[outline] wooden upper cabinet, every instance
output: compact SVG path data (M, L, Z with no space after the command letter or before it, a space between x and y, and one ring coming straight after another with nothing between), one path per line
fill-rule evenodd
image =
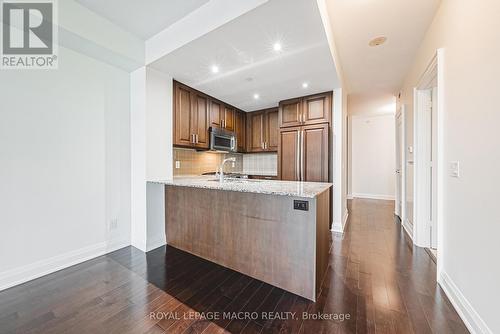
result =
M332 93L331 92L305 97L303 99L302 106L303 120L303 124L305 125L322 123L326 123L330 122L332 110Z
M275 109L271 109L265 112L265 151L278 151L279 139L279 124L278 119L279 113L277 108Z
M302 156L301 160L302 172L301 181L316 182L328 182L329 178L329 124L317 124L302 127Z
M194 146L201 148L209 148L209 99L206 95L195 93L193 100L193 113L192 132L196 135L195 140Z
M188 87L178 82L174 82L174 122L175 126L174 131L174 145L202 148L209 148L209 135L208 131L209 123L209 97Z
M332 103L333 96L332 92L328 92L304 97L281 101L279 108L279 124L280 128L293 126L308 125L324 123L331 123Z
M175 126L174 133L174 145L181 145L183 146L194 144L192 128L193 121L192 102L192 96L191 91L188 87L175 82L174 85L174 122Z
M278 169L278 177L280 180L291 181L296 181L300 180L300 139L301 127L290 127L279 130Z
M281 127L296 126L301 125L302 105L300 97L288 100L282 101L279 104L279 126Z
M226 105L225 104L224 109L223 127L229 131L234 131L235 129L235 109L230 106Z
M247 152L276 152L278 149L279 140L278 109L274 108L248 113L247 120Z
M238 110L236 111L235 120L235 130L237 138L237 144L238 152L244 152L246 149L246 113L242 111Z
M210 126L213 127L222 127L222 122L224 115L224 105L222 102L212 99L210 101Z
M260 152L264 151L264 112L252 112L247 114L247 152Z

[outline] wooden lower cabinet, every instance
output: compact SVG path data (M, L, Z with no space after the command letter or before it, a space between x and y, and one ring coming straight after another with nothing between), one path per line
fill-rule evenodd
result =
M302 127L302 175L301 180L311 182L329 182L329 124L319 124Z
M297 181L320 182L328 182L329 178L329 124L319 124L300 127L294 127L284 128L280 130L280 143L278 153L278 172L280 180Z
M299 181L300 179L300 141L301 127L290 127L281 130L279 134L278 165L278 176L280 180L291 181Z

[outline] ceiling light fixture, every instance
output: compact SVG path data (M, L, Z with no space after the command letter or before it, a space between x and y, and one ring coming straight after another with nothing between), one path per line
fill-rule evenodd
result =
M218 73L219 71L219 67L217 65L213 65L211 68L212 73Z
M369 42L369 46L374 47L384 44L387 40L387 37L383 36L380 36L373 39Z
M260 97L260 95L256 93L256 94L253 95L254 100L255 99L259 99Z
M276 42L273 46L274 51L277 51L278 52L282 50L282 45L278 42Z
M303 83L302 84L303 89L304 88L308 88L308 84L309 83L305 82Z

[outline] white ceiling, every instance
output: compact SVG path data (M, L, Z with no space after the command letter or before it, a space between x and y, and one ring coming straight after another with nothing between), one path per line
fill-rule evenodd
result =
M209 1L210 0L109 0L75 0L79 3L115 24L125 30L144 40L148 39L159 32L163 30Z
M270 0L270 1L165 56L151 65L153 68L169 74L180 81L246 111L256 110L276 106L279 100L330 90L339 87L339 82L317 5L316 0ZM278 41L282 44L282 52L273 51L273 44ZM220 70L216 75L210 71L212 65L217 65ZM310 85L306 89L301 86L305 81ZM261 95L258 100L253 98L254 93Z
M339 59L348 88L350 94L359 94L396 93L401 87L405 76L409 70L421 42L429 26L440 3L440 0L329 0L328 5L328 11L335 37L335 41ZM373 47L368 46L369 41L378 36L387 36L387 42L381 46Z

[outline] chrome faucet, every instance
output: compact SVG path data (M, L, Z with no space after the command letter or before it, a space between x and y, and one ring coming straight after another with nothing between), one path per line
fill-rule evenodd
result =
M235 162L236 160L235 156L230 158L224 159L221 164L219 168L219 172L218 177L219 177L219 181L222 182L224 181L224 166L226 162Z

